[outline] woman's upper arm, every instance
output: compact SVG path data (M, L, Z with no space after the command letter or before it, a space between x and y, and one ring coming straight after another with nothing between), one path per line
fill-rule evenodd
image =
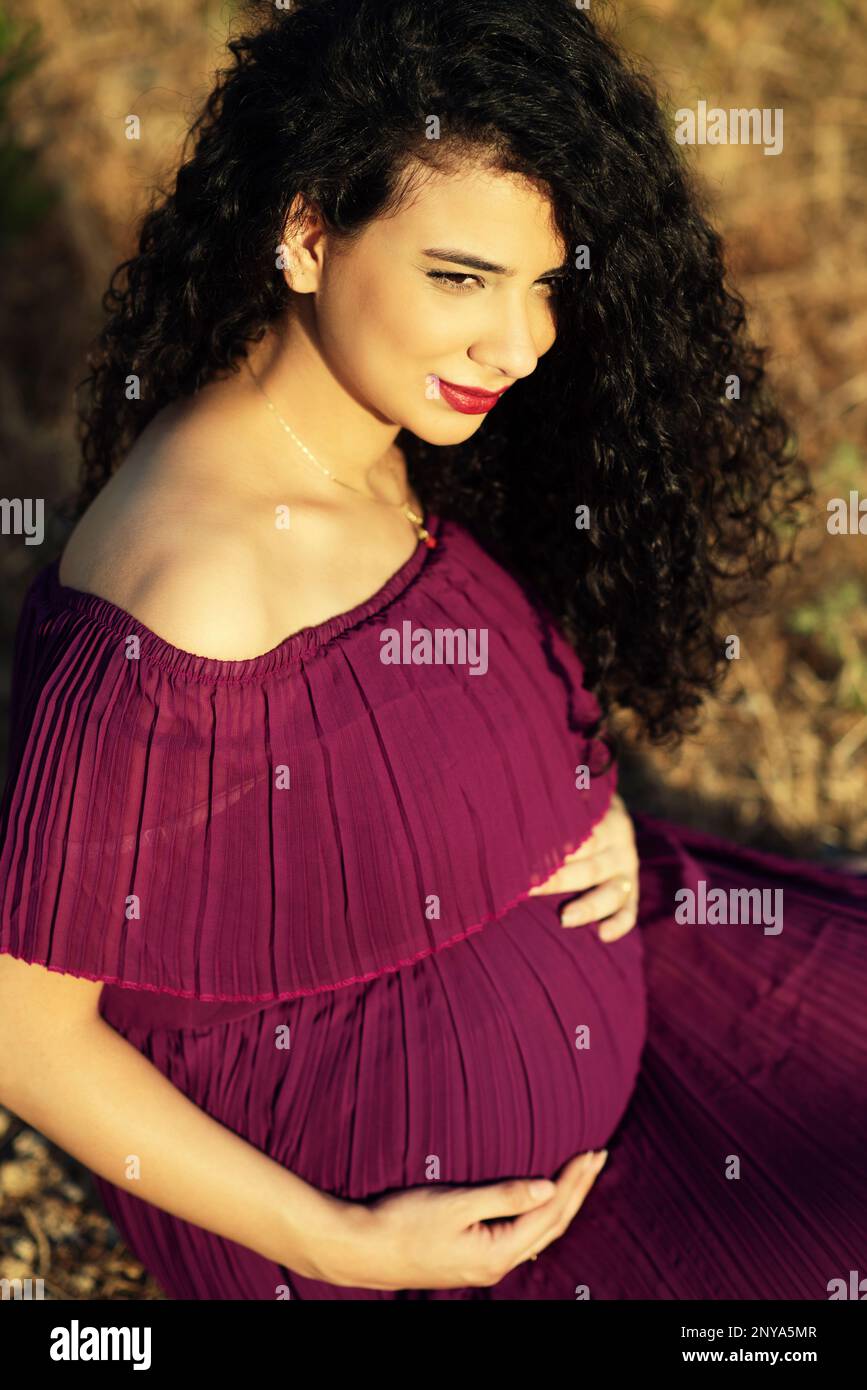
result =
M98 1016L98 1005L103 983L49 970L38 964L26 962L7 953L0 953L0 1102L7 1102L9 1085L34 1065L28 1044L36 1031L43 1040L48 1029L53 1036L95 1021Z

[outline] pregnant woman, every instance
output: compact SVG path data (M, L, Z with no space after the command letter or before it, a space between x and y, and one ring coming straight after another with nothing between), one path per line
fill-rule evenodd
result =
M207 101L173 190L154 205L112 291L82 413L85 466L70 538L29 587L16 636L9 774L0 812L0 1099L91 1167L117 1229L171 1299L506 1298L826 1298L867 1259L863 1173L867 883L626 811L605 721L613 706L631 710L649 738L680 735L725 668L726 613L779 563L776 525L807 492L708 227L651 90L566 0L304 1L253 21Z

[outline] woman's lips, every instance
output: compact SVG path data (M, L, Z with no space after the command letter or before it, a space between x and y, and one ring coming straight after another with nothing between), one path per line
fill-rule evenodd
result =
M494 393L464 387L439 379L439 389L441 397L453 408L461 413L472 414L485 413L493 407L508 388Z

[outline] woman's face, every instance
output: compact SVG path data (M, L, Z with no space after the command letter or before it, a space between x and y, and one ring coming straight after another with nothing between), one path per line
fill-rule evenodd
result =
M555 276L566 272L564 243L551 228L551 205L522 180L507 175L478 171L456 175L430 174L396 215L374 221L350 248L326 243L314 305L320 352L343 387L382 420L398 425L434 445L458 444L473 435L495 403L455 395L453 385L496 394L530 373L555 340Z

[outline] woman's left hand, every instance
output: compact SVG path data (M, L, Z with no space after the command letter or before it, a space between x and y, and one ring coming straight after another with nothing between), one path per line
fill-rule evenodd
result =
M530 896L593 889L579 900L567 903L561 909L561 925L571 927L603 919L598 936L605 941L615 941L636 925L639 893L638 858L632 821L620 796L614 793L608 812L584 842L547 881L530 890Z

